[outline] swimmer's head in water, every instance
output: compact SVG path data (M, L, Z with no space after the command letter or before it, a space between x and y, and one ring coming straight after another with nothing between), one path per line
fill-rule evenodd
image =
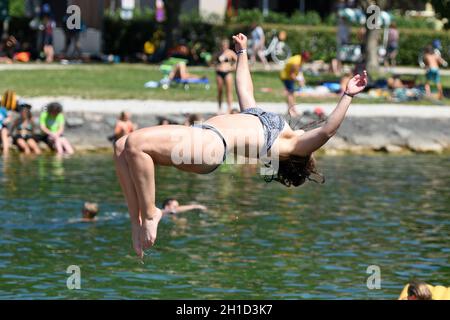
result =
M176 211L179 206L179 202L174 198L169 198L165 200L164 200L162 204L162 209L169 212L173 213L176 212Z
M415 281L414 281L409 284L408 289L408 300L432 300L432 294L425 282Z
M98 206L96 203L92 203L86 202L83 207L82 213L83 219L87 219L91 220L95 219L95 218L99 211Z
M324 183L325 181L324 177L316 171L316 163L314 155L304 157L292 156L287 159L280 160L279 165L278 172L274 176L266 177L266 182L277 181L286 186L289 187L293 186L296 187L300 186L306 182L307 180L316 182L317 183Z

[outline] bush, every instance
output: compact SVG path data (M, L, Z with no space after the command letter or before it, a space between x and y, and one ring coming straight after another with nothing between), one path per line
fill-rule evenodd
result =
M327 26L300 26L294 23L290 25L282 24L262 24L269 40L271 30L285 30L288 34L287 41L294 53L299 53L305 50L311 52L313 59L320 59L328 62L336 56L336 28ZM129 56L142 51L143 44L150 39L159 26L153 19L141 18L130 21L121 21L120 19L108 18L105 21L104 39L105 53L111 53L125 56ZM223 37L230 37L233 33L242 32L249 34L250 30L250 23L230 24L224 26L206 23L194 17L189 18L186 16L183 20L179 32L181 38L188 39L187 44L201 43L203 48L211 52L217 50L219 40ZM400 47L398 59L398 63L404 65L417 65L417 58L422 49L435 39L440 39L444 48L443 52L444 58L449 59L450 39L450 33L432 31L424 29L416 30L400 29ZM318 24L318 18L311 14L308 18ZM291 21L299 21L295 19L306 19L306 16L294 16ZM353 28L352 39L356 44L356 28Z

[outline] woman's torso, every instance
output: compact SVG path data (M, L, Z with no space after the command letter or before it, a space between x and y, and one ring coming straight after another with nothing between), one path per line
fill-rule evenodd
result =
M234 55L232 51L228 49L228 50L223 51L218 54L216 64L216 71L223 72L229 72L234 70L234 61L235 63Z
M225 115L213 117L205 122L219 130L224 137L227 143L228 152L234 153L235 155L253 158L257 158L267 152L266 145L265 129L259 118L253 115L247 114L236 114L232 115ZM287 123L286 123L274 141L269 152L276 149L282 157L289 152L289 145L288 141L293 134L292 130Z
M28 120L24 119L20 119L18 123L16 131L18 135L23 136L29 136L33 134L33 124Z

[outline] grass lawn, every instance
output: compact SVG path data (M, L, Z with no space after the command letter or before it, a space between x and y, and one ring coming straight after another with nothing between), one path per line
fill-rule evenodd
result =
M193 68L190 72L210 78L211 89L207 90L199 86L192 86L189 92L180 87L167 90L161 88L151 89L144 88L144 83L151 80L156 81L161 79L162 75L157 66L137 64L120 64L118 65L74 65L58 68L23 70L1 70L3 75L0 79L0 93L8 89L15 90L19 96L70 96L93 99L150 99L184 101L214 101L216 96L215 74L213 70L204 68ZM256 100L262 102L281 102L285 101L283 86L278 77L278 72L258 72L253 72ZM335 101L335 98L298 98L296 102L320 102ZM322 76L318 78L307 77L307 81L311 84L337 79L332 76ZM359 99L358 103L374 103L387 102L383 100L367 100ZM450 89L450 77L442 77L444 86ZM260 88L271 88L272 92L263 92ZM414 102L414 104L430 104L430 101ZM446 99L443 103L450 104L450 100ZM422 76L420 81L425 80Z

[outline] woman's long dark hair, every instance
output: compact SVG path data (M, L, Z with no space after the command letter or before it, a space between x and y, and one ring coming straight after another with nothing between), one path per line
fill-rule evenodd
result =
M313 154L304 157L296 156L291 156L287 159L279 161L278 171L274 174L270 176L265 176L265 181L268 182L277 181L286 186L287 187L297 187L303 185L307 180L322 184L325 183L325 178L317 170L316 165L316 161ZM309 130L317 127L325 121L325 119L321 119L301 126L298 125L298 123L293 125L294 130L298 130L295 127L302 130Z

